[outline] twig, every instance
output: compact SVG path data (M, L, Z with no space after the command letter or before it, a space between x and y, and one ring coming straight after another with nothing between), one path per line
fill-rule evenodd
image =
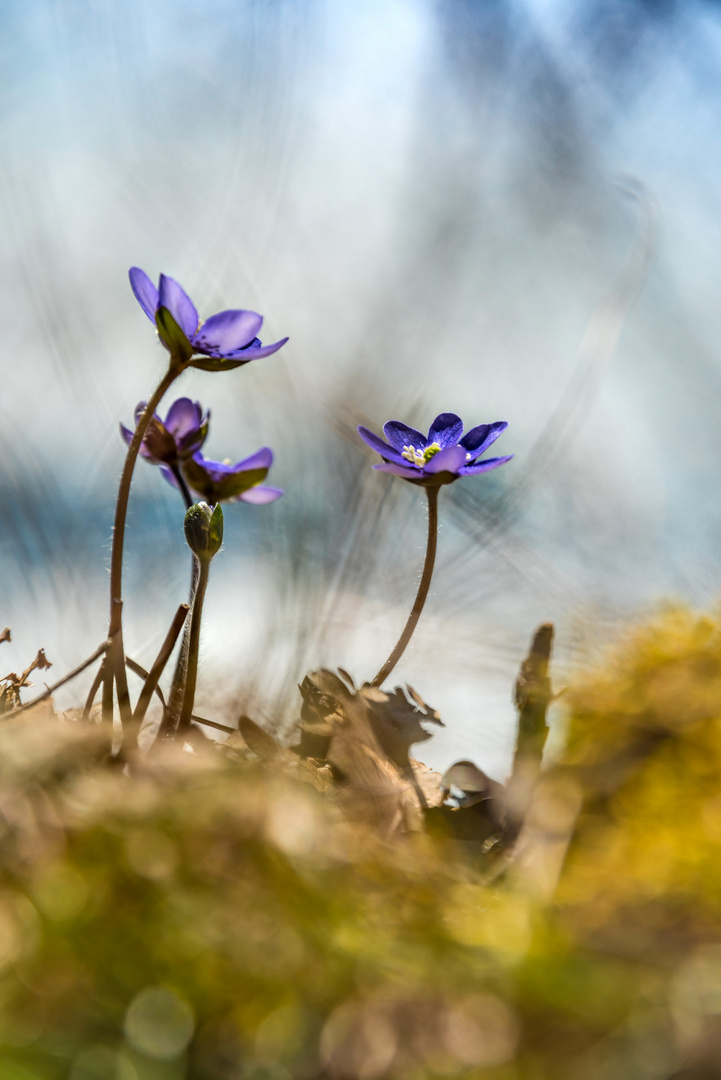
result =
M27 668L23 672L17 684L18 690L27 685L33 685L27 683L30 674L36 669L43 670L52 666L51 662L47 660L43 649L39 649L35 658Z
M522 665L516 682L514 699L519 711L519 724L513 771L521 758L532 758L540 765L542 755L548 733L546 714L553 697L549 674L549 666L554 634L553 623L544 623L537 628L528 654Z
M190 720L200 724L208 726L228 734L237 734L239 729L236 727L231 727L202 717L194 714L190 716ZM141 678L147 683L151 673L147 671L138 663L131 658L126 656L125 659L126 667ZM85 705L88 709L88 713L103 677L102 668L96 677L88 699L91 705ZM164 696L160 688L156 685L153 690L159 698L164 708L166 707ZM185 604L180 608L188 608ZM108 643L104 643L107 649Z
M15 711L21 706L20 693L21 689L30 687L34 685L28 681L31 673L36 669L40 670L49 669L53 665L47 658L43 649L39 649L34 659L19 677L16 673L10 673L1 680L5 684L0 695L0 714L5 715Z
M125 659L125 667L129 670L145 681L149 676L149 672L141 665L132 659L126 656ZM155 686L155 692L165 709L166 704L164 696L159 686Z
M519 715L518 732L512 773L507 788L507 824L511 835L516 835L524 820L540 773L543 753L548 734L546 715L553 696L549 673L549 667L554 634L553 623L544 623L537 628L528 654L522 664L515 686L515 701Z
M88 694L81 718L83 721L87 721L96 696L102 682L104 682L105 674L104 668L105 668L106 659L104 658L102 663L99 668Z
M189 605L184 603L179 606L172 623L155 661L146 678L133 715L133 720L139 727L144 719L150 701L184 624L189 610Z
M11 642L11 631L10 627L5 627L0 634L0 643L5 642Z
M239 729L230 727L201 717L194 714L189 719L199 724L205 725L229 734L237 734Z
M21 713L29 709L45 700L49 697L59 688L70 681L85 670L110 648L110 641L104 641L93 654L80 665L65 676L56 683L46 689L45 691L32 701L22 705L6 715L3 719L8 719Z

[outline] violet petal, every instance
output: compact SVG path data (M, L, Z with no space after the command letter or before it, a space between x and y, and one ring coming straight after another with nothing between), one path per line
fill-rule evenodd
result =
M494 423L480 425L472 429L460 440L460 444L475 458L489 448L508 426L507 422L496 422Z
M139 450L140 457L156 465L157 462L155 457L146 444L145 438L141 443ZM121 436L129 447L135 432L126 428L121 422L120 426ZM138 417L145 407L145 403L141 403L136 410L136 426Z
M400 452L407 446L412 446L417 449L421 450L425 449L427 442L426 437L419 432L399 421L389 421L384 426L384 432L390 444Z
M236 499L243 502L255 505L265 505L274 502L284 494L282 489L261 485L257 485L240 494Z
M185 335L190 339L194 336L198 328L199 317L195 306L180 285L173 278L160 274L159 305L167 309Z
M407 479L419 480L423 477L420 469L407 468L393 463L374 464L372 468L377 471L386 472Z
M397 450L387 444L378 436L362 425L357 428L359 434L366 444L383 457L402 465L405 460Z
M428 445L437 442L442 449L458 443L463 432L463 421L454 413L444 413L438 415L433 422L428 432Z
M167 430L179 441L202 425L202 410L200 404L186 397L175 400L168 412L164 423Z
M212 316L206 320L195 336L193 343L196 348L226 356L249 345L255 338L262 325L263 317L253 311L239 310L227 310Z
M173 473L172 470L165 466L160 466L160 471L166 481L174 487L174 488L179 489L179 485L177 479Z
M247 361L258 359L272 354L278 351L290 339L286 337L272 344L264 346L260 345L256 347L253 343L244 349L236 350L231 354L226 354L228 359L241 359Z
M459 471L461 475L477 475L494 469L504 464L512 459L515 455L488 459L484 461L464 466Z
M132 267L129 271L129 277L132 290L140 305L150 320L154 323L159 297L158 290L145 272L137 267Z
M273 451L268 447L263 447L254 454L247 458L234 464L229 470L235 473L251 469L264 468L269 469L273 462Z
M427 474L435 474L446 471L457 474L466 461L466 451L460 445L451 445L440 451L431 458L424 467L423 471Z

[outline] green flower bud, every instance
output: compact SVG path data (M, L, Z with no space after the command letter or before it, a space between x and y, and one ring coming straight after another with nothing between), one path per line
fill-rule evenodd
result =
M193 552L201 562L209 562L219 550L222 544L223 536L223 515L220 503L213 508L203 501L190 507L185 516L184 529L187 543Z

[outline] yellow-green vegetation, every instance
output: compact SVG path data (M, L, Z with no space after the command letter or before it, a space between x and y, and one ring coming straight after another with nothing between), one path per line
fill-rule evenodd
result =
M721 1075L721 633L717 620L673 610L630 634L595 673L579 676L563 700L568 731L566 755L542 774L515 849L486 864L448 842L417 834L389 842L344 817L330 793L316 789L310 771L293 770L284 759L254 766L210 747L205 753L159 752L118 765L110 757L104 728L29 714L0 727L0 1079L5 1080L223 1080L333 1077L364 1080L481 1077L490 1080L703 1080Z

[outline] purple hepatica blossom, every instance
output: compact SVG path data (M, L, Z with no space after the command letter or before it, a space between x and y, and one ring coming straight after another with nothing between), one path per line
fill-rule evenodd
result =
M140 447L140 455L150 463L177 468L180 463L200 450L207 437L209 422L209 411L204 415L200 404L184 397L176 400L170 408L164 422L154 413ZM120 428L123 439L129 446L134 433L121 424ZM145 408L145 402L140 402L135 411L135 425Z
M263 322L262 316L249 310L227 310L211 316L204 323L200 322L196 308L181 286L173 279L161 273L158 289L143 270L133 266L129 272L130 283L135 296L147 316L157 327L164 344L173 352L178 351L183 362L204 370L227 370L276 352L287 342L288 337L264 347L257 336ZM165 326L163 311L170 313L176 326ZM190 359L194 354L201 354L200 358Z
M190 490L212 505L225 501L238 501L259 505L270 503L281 497L283 490L262 485L273 461L273 451L265 446L249 457L234 464L208 460L199 452L181 464L182 475ZM160 471L172 486L180 487L171 470L163 467Z
M462 476L470 476L490 471L509 461L513 455L477 461L508 426L505 421L479 425L463 436L463 422L454 413L443 413L435 418L426 436L398 421L391 421L383 425L387 443L365 427L359 427L358 432L367 444L382 456L384 463L373 466L376 470L388 472L425 487L434 487L453 482Z

